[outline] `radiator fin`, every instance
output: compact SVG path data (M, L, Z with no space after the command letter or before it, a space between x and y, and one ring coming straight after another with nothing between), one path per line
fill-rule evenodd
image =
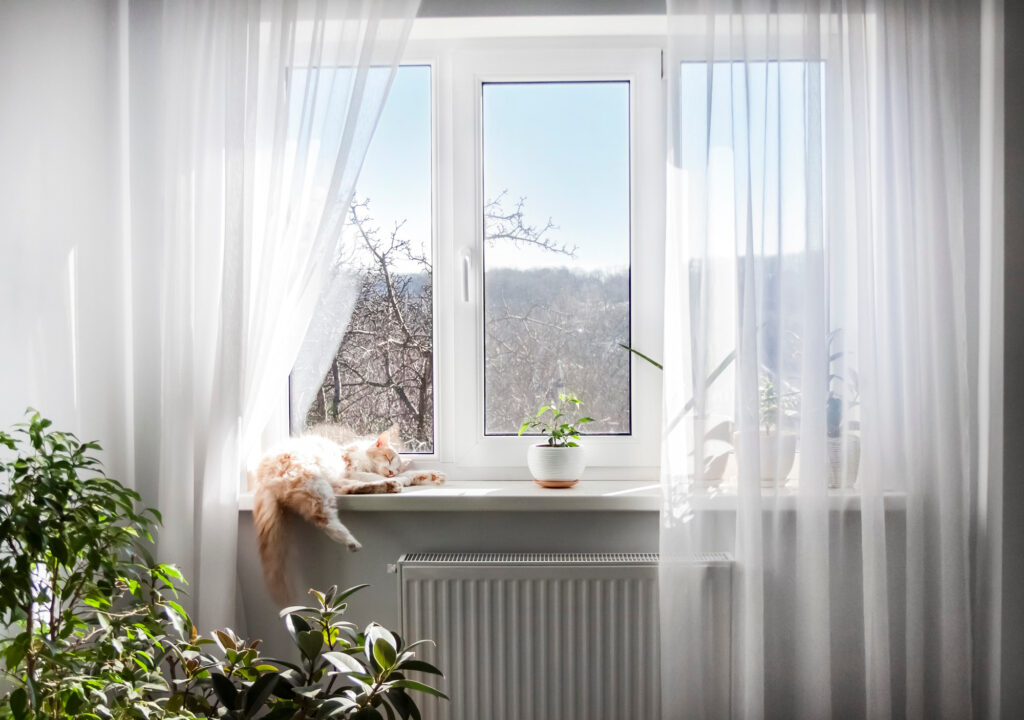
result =
M411 564L434 565L557 565L658 563L658 553L412 553L401 556L400 562Z
M659 560L659 553L411 553L403 555L400 559L400 563L423 565L491 565L501 566L514 565L584 565L657 564ZM686 562L696 564L726 564L732 561L731 555L723 552L701 554L688 557Z

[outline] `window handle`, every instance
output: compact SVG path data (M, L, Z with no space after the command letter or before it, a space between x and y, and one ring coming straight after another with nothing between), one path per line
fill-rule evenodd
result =
M462 301L468 304L470 297L470 282L471 262L470 251L467 249L462 252Z

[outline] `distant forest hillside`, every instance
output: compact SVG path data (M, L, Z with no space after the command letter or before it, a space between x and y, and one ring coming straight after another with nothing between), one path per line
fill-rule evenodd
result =
M629 356L617 343L628 343L628 274L604 274L545 268L528 270L500 269L486 273L485 380L487 433L516 433L524 417L563 391L575 393L583 402L587 414L598 420L587 428L592 434L629 432ZM321 422L343 422L359 432L372 433L398 422L406 448L427 452L433 445L433 399L432 276L427 272L389 276L395 302L389 297L388 280L370 272L366 273L350 325L318 395L307 416L307 426Z
M485 280L486 319L485 330L486 365L485 369L486 429L489 433L516 433L524 417L562 392L573 392L583 401L586 413L598 421L586 428L593 433L629 433L629 355L618 343L629 343L629 280L625 271L614 274L588 273L561 268L530 269L500 269L488 271Z

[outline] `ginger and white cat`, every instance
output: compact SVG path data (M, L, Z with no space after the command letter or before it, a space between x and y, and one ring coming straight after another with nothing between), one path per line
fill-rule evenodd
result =
M409 461L403 461L392 438L396 427L374 438L359 437L339 426L321 425L310 429L306 435L291 438L262 458L257 470L253 515L265 580L275 600L285 604L289 593L285 569L286 563L285 512L291 510L322 529L330 538L354 551L362 546L338 518L335 496L346 494L399 493L403 486L444 483L444 474L437 472L408 470Z

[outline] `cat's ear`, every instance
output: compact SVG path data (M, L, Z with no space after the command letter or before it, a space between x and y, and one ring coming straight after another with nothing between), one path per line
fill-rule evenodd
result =
M390 446L390 431L383 431L378 437L375 444L377 448L382 448Z

